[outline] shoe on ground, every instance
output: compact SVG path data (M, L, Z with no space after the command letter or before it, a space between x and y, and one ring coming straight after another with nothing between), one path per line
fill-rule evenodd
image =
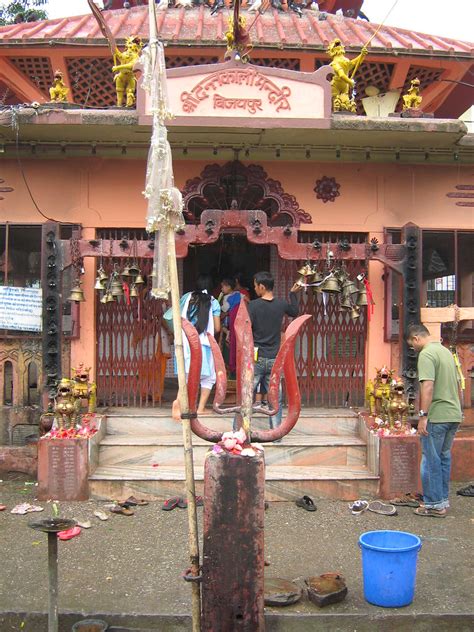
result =
M362 513L367 510L369 504L367 501L363 500L357 500L350 504L349 505L349 510L350 508L352 514L354 515L358 515Z

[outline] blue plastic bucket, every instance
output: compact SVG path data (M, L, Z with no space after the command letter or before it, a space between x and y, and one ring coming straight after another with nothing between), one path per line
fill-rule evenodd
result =
M387 607L400 607L409 605L413 601L415 589L417 561L418 553L421 547L421 541L418 536L405 532L385 530L387 531L371 531L362 534L359 539L359 543L362 553L364 596L368 602L378 606Z

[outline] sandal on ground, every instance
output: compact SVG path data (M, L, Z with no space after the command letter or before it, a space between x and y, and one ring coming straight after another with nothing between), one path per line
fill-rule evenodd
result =
M104 521L108 520L109 519L108 515L104 512L100 510L96 510L95 512L94 510L94 516L96 516L99 520Z
M420 504L421 499L418 498L418 495L414 495L410 493L404 495L390 500L389 503L393 505L399 506L418 507Z
M121 515L129 516L133 516L135 512L129 508L124 506L118 505L115 506L111 508L110 507L110 512Z
M188 503L187 499L183 498L180 498L177 505L180 508L185 509L188 507ZM202 496L196 496L195 501L196 507L199 507L204 505Z
M395 506L381 502L381 501L376 500L369 503L367 509L370 511L378 514L390 516L397 515L397 511Z
M355 515L361 514L363 512L367 509L369 504L367 501L361 500L357 500L352 503L349 504L349 510L350 508L352 514Z
M474 497L474 484L470 484L460 489L456 492L459 495L469 497Z
M57 535L58 539L65 541L69 540L81 534L81 528L77 526L74 527L70 529L58 532Z
M423 506L419 506L421 507L416 508L413 513L419 516L433 517L438 518L445 518L447 514L446 509L440 509L442 510L430 508Z
M302 508L308 511L312 512L316 511L316 507L313 501L309 496L305 495L303 497L296 500L295 503L297 506Z
M6 510L7 506L2 504L0 504L0 511L2 511Z
M170 511L177 507L180 500L183 500L178 497L173 497L168 499L164 502L162 506L162 510L169 511Z
M130 506L146 506L150 503L147 501L142 499L138 499L134 496L131 496L125 500L122 504L127 504Z

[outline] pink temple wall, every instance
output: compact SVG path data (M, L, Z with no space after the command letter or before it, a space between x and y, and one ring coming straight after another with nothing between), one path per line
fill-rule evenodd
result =
M259 162L269 177L280 181L285 191L295 196L301 208L312 214L313 224L302 224L301 229L324 231L362 231L382 241L384 227L399 227L410 221L426 228L474 228L472 208L455 206L455 199L446 197L447 192L455 191L455 184L470 182L470 168L457 166L410 166L391 164L319 163L307 160L299 162ZM144 186L145 160L91 158L65 158L61 160L23 160L23 167L36 202L45 214L58 221L82 223L85 238L92 238L96 227L139 227L145 225L146 204L142 194ZM391 361L390 344L384 341L384 285L382 280L383 266L373 261L370 265L370 278L376 304L375 313L369 328L367 351L367 365L370 378L375 368ZM94 289L95 262L89 259L85 263L86 273L83 284L86 300L81 306L81 336L71 343L71 366L81 361L95 368L95 312ZM34 208L15 161L4 160L2 174L5 184L15 189L0 202L0 221L12 221L16 223L37 223L44 220ZM188 178L199 176L206 164L220 162L211 158L208 162L188 160L174 162L177 187L183 187ZM313 190L316 180L324 175L335 178L340 185L340 198L326 204L317 199Z

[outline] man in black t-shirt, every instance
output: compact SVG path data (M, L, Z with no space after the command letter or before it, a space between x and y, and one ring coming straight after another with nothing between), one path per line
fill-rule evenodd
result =
M249 303L248 310L251 319L256 358L254 370L254 393L259 384L268 391L271 371L281 343L281 329L284 316L287 315L293 318L298 315L298 309L296 293L302 289L300 285L294 284L289 293L290 302L273 297L274 279L270 272L259 272L254 277L254 288L258 298ZM280 402L279 411L275 417L270 417L270 428L280 426L282 417L282 399L280 386Z

